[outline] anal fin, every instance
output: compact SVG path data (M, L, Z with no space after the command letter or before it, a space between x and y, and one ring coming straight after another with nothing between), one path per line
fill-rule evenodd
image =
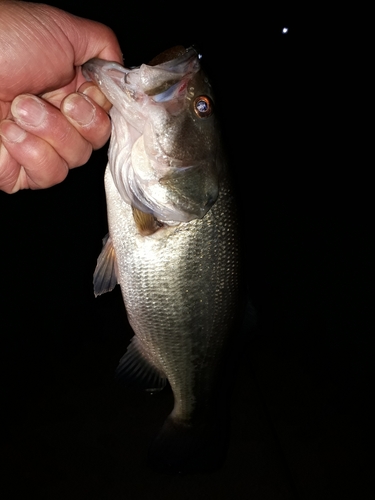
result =
M165 387L167 379L162 371L155 367L143 348L141 342L137 337L133 337L124 356L120 360L116 372L116 377L127 385L133 387L151 391L160 391Z

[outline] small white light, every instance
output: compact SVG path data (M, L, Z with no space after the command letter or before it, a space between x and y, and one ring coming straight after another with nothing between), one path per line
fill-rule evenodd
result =
M288 32L288 28L286 27L285 26L282 30L282 33L285 34Z

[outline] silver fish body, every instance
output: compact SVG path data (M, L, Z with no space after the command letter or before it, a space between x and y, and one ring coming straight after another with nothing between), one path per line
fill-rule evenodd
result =
M94 281L97 295L114 287L114 272L120 284L130 324L135 333L127 352L120 362L119 373L131 380L138 380L151 390L161 389L168 378L174 397L174 407L154 445L158 459L166 455L165 462L182 469L202 448L193 441L201 440L214 421L216 391L228 341L237 322L242 301L239 232L236 204L223 159L215 116L199 116L199 111L207 112L206 104L212 105L211 89L200 69L198 54L190 48L170 61L153 66L144 65L133 70L124 70L121 66L94 60L83 67L85 75L95 80L114 105L111 111L113 129L105 178L109 229L109 237L99 258ZM143 233L135 217L135 211L148 214L155 221L152 229ZM197 101L201 110L190 110ZM197 96L207 99L201 105Z

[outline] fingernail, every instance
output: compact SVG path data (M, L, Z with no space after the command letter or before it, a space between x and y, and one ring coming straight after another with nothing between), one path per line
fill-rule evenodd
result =
M0 135L3 140L14 143L19 143L23 141L26 136L26 132L12 121L2 121L0 128Z
M94 119L96 112L95 106L91 103L87 97L82 94L74 93L66 97L62 104L62 109L65 114L82 126L86 126L90 124Z
M41 100L36 97L29 95L23 95L15 98L12 104L11 109L12 114L15 119L23 124L31 126L39 126L43 121L46 115L46 109L44 105Z
M91 99L97 104L102 107L108 103L108 102L105 96L101 91L96 85L91 85L83 90L82 93L87 96Z

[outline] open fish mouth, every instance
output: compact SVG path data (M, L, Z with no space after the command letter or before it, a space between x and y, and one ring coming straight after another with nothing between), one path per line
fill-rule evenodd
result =
M212 140L212 131L216 124L212 97L209 84L201 72L198 52L193 48L178 48L178 57L153 65L143 65L129 70L116 63L93 59L83 65L84 77L94 80L113 105L111 113L113 128L109 157L109 163L115 184L124 200L142 212L150 214L159 221L171 224L190 221L204 216L217 198L219 189L220 161L218 157L219 146L218 139Z

